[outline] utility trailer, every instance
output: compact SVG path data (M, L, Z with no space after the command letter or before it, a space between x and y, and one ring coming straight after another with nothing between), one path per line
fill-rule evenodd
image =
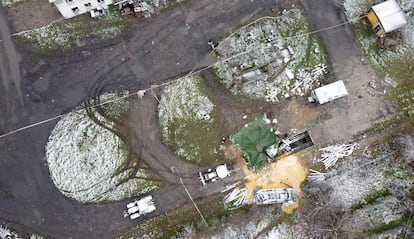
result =
M261 205L272 204L277 204L288 205L292 204L297 201L298 198L296 193L294 189L292 188L285 188L281 189L265 189L259 190L255 193L254 200L255 204Z
M132 220L137 218L141 216L152 212L156 210L155 202L154 201L153 197L150 195L145 197L127 204L127 208L124 212L124 217L128 217Z
M329 84L316 89L312 90L311 95L308 99L309 102L314 103L324 104L334 100L345 96L349 94L348 93L342 80Z
M302 150L307 148L313 146L313 142L311 136L310 136L308 131L304 131L304 132L299 133L285 139L281 139L281 143L279 146L279 154L286 154L295 153Z

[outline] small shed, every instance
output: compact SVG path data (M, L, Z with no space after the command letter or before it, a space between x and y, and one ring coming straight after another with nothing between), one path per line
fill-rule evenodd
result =
M407 18L402 10L398 4L395 0L389 0L373 6L370 11L367 15L368 19L372 26L372 28L376 35L381 36L386 33L391 32L400 28L408 24Z

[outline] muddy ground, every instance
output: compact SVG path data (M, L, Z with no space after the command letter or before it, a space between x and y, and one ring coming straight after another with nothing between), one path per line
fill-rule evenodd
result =
M13 108L5 108L6 113L2 115L1 131L5 132L71 110L85 99L102 91L146 88L154 84L158 84L214 62L207 44L208 39L222 39L242 25L270 13L275 9L279 11L283 9L278 1L229 1L219 0L213 2L207 1L190 1L153 18L132 25L130 34L109 43L95 45L89 49L74 50L64 55L55 57L41 57L34 55L23 55L21 91L24 97L23 104ZM270 118L277 118L279 130L284 133L294 129L298 131L309 129L316 145L350 140L354 134L368 128L374 123L385 119L394 113L394 106L385 99L382 88L370 89L369 80L379 82L370 66L362 63L363 55L349 27L346 25L318 33L332 61L332 69L325 83L343 79L350 95L321 107L310 104L303 98L293 98L273 105L229 96L219 83L211 79L211 72L204 73L208 87L215 95L221 114L222 136L226 138L249 120L264 113ZM55 189L48 176L47 168L44 164L44 146L50 131L53 127L53 123L14 135L1 142L0 172L2 195L0 202L5 207L0 213L0 219L21 224L33 231L37 230L58 238L64 237L84 238L91 237L110 238L120 234L135 223L123 219L121 213L125 202L103 205L83 205L65 198ZM182 163L162 143L156 130L156 100L148 98L143 101L137 98L129 120L133 133L132 145L136 145L137 154L149 162L155 163L151 167L158 169L168 183L165 188L153 194L159 206L156 216L189 200L179 182L179 176L189 176L183 180L197 197L212 193L200 187L194 173L199 167ZM345 20L340 2L324 1L301 1L314 30L334 25ZM23 14L26 8L18 6L20 16L34 17L32 25L25 25L26 21L15 16L12 9L8 9L8 16L13 16L14 30L34 27L55 19L54 13L44 19L38 14ZM19 98L9 95L4 101L18 102ZM179 173L170 173L172 165L179 169ZM172 159L166 164L151 160ZM90 54L84 55L81 50L87 50ZM243 120L243 115L247 115L249 119ZM192 26L188 30L186 24Z
M37 28L44 26L56 21L62 20L63 18L55 6L47 1L39 0L29 0L14 5L8 9L8 17L11 24L14 32L19 32Z
M248 1L225 1L219 0L214 2L208 1L190 1L175 8L169 9L159 16L131 24L131 31L126 35L109 42L95 43L87 49L74 49L63 55L48 57L33 55L26 45L16 45L22 57L20 85L9 83L15 80L8 70L2 78L0 89L1 124L0 131L4 133L70 111L86 99L103 91L122 90L126 88L132 90L146 88L211 63L212 61L207 43L208 39L221 39L245 23L268 14L271 8L275 7L274 1L262 1L255 3ZM121 202L101 205L83 204L70 200L59 193L50 179L44 157L44 147L56 120L1 139L0 156L1 207L0 215L1 221L14 225L22 225L29 231L38 231L56 238L113 238L140 221L125 220L121 214L126 202ZM155 198L163 198L163 203L159 203L159 212L176 207L189 200L180 184L173 183L165 186L169 193L154 193ZM154 108L145 108L142 113L150 115L154 114ZM8 22L11 18L12 9L6 9ZM6 55L4 63L9 63L11 59ZM18 70L12 63L8 67ZM1 9L0 14L5 15L5 9ZM186 23L192 28L187 30ZM2 26L2 32L8 28ZM6 51L0 51L3 57ZM25 20L30 21L29 15Z

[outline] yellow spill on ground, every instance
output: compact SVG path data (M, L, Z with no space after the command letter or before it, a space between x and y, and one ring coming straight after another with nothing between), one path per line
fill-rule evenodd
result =
M247 165L243 164L243 169L248 178L244 186L249 189L250 193L246 200L252 202L254 198L254 191L260 189L269 189L286 188L293 187L298 195L299 197L302 193L300 185L306 178L307 171L302 165L299 161L296 155L292 155L282 158L275 162L265 166L265 167L255 174L250 170L248 169ZM286 207L282 207L283 211L289 214L293 213L294 209L299 208L299 203L297 202Z

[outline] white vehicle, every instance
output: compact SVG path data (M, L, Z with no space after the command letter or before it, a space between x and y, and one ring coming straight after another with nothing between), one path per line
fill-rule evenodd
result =
M254 197L254 201L255 203L260 205L267 204L277 204L288 205L292 204L298 200L295 190L292 188L285 188L283 189L262 189L257 191Z
M199 178L203 185L205 185L210 182L214 182L218 180L219 179L224 178L230 175L230 168L225 164L221 164L223 165L218 165L217 167L213 169L211 168L205 171L199 172Z
M136 201L127 204L127 208L124 212L124 217L130 217L131 220L135 219L141 216L152 212L156 210L155 203L153 197L150 195L138 200L134 200Z
M311 92L311 96L308 98L309 102L317 102L320 104L324 104L331 101L342 97L348 95L348 93L342 80L341 81L337 81L333 83L320 87L316 89Z

